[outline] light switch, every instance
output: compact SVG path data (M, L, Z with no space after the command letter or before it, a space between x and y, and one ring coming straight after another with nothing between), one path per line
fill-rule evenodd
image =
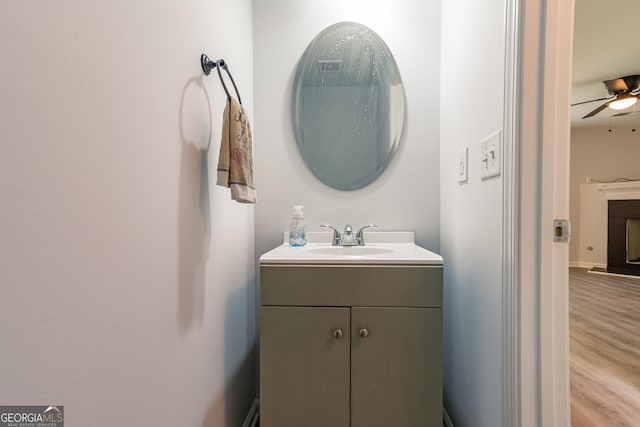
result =
M468 178L468 168L467 170L468 162L468 146L458 152L458 182L467 182Z
M500 174L501 166L501 131L499 130L482 140L480 148L481 156L481 174L480 172L481 179L485 179L501 175Z

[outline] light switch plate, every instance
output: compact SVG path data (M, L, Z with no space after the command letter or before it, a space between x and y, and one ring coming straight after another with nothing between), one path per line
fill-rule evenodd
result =
M468 147L464 147L463 149L458 152L458 182L462 183L468 181Z
M501 168L501 131L498 130L481 141L480 151L481 155L481 174L480 172L481 179L485 179L501 175L500 174Z

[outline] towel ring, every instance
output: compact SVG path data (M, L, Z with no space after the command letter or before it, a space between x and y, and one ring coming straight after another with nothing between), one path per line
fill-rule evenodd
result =
M224 81L221 71L220 72L221 68L225 70L231 81L238 99L238 101L242 106L241 98L238 89L234 80L229 70L227 65L223 59L220 59L216 61L211 60L206 54L201 54L201 64L203 71L205 75L209 75L212 69L216 68L221 83L226 94L229 99L231 96Z

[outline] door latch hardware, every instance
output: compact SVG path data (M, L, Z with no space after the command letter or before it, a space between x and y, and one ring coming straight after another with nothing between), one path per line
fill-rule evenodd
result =
M570 227L570 222L567 220L554 220L554 234L553 236L554 242L558 242L565 243L570 241L570 236L571 232Z

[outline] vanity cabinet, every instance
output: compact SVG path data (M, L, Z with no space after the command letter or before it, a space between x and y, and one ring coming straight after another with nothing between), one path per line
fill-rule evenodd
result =
M442 424L442 266L327 266L261 265L260 310L260 422L262 427L367 427L438 426Z

